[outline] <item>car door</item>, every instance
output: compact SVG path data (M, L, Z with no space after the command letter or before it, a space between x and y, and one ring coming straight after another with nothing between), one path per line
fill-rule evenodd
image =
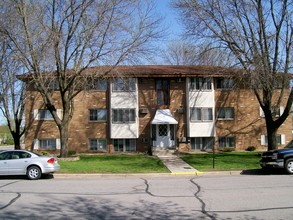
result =
M22 152L18 151L16 151L12 154L11 158L8 162L8 171L9 175L21 175L26 174L26 168L28 164L28 158L23 158L22 156Z
M9 151L5 152L7 151L3 152L0 155L0 175L8 175L8 162L10 159L12 154L13 153Z

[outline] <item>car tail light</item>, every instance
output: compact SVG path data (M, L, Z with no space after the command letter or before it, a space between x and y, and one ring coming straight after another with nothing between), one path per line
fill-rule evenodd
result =
M54 158L50 158L47 162L47 163L51 163L51 164L55 162L55 159Z

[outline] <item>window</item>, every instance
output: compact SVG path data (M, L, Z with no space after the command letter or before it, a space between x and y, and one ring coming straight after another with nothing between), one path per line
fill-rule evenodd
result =
M233 136L228 136L224 137L219 137L219 148L235 148L235 137Z
M135 78L114 78L113 81L113 91L120 92L126 92L135 91L136 86L136 82Z
M217 109L217 118L220 119L234 119L234 108L230 107L221 107Z
M194 150L204 150L213 149L214 143L214 138L212 137L194 137L196 138L191 138L191 148Z
M53 120L53 117L49 110L43 109L39 109L38 112L38 116L39 120Z
M39 149L43 149L54 150L57 148L56 139L40 139L39 142Z
M217 78L216 81L216 88L221 89L232 89L234 85L234 80L230 78Z
M156 84L157 100L157 104L160 105L168 105L169 103L169 81L165 79L158 79L160 80L156 80Z
M107 90L107 80L103 79L98 79L94 80L93 88L91 89L100 90Z
M213 119L213 115L212 108L191 108L190 111L190 120L193 121L212 121Z
M196 78L191 78L190 81L190 90L211 90L212 87L210 86L212 85L211 82L211 78L208 78L198 77Z
M272 115L276 117L280 117L283 113L284 111L284 107L282 106L278 107L276 107L271 109L271 111ZM265 117L265 115L263 109L260 107L259 106L260 110L260 117Z
M107 142L106 139L90 139L89 142L89 148L90 150L101 151L106 151Z
M135 115L135 109L113 109L112 114L113 112L112 122L115 123L135 123L136 120Z
M136 140L134 139L114 139L114 148L115 152L132 152L136 151Z
M89 112L89 120L92 121L103 121L103 122L107 120L107 110L105 109L90 109Z
M280 145L285 144L285 135L283 134L277 134L276 137L276 141L277 145ZM261 135L261 145L268 145L268 140L267 135Z

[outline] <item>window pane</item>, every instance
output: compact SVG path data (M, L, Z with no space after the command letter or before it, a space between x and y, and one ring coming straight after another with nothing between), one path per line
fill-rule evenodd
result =
M123 139L114 139L114 150L117 152L123 152Z
M97 79L99 80L95 80L94 85L94 89L99 90L107 90L107 81L104 79Z
M169 81L167 80L158 79L160 80L156 80L156 84L157 100L157 104L160 105L168 105L169 103Z
M96 121L98 119L97 116L96 112L98 111L94 110L90 110L90 121Z
M212 119L212 109L210 108L203 108L202 111L202 120L205 121L211 121Z
M56 149L56 140L54 139L41 139L39 140L40 146L40 148L43 149Z
M226 147L231 148L235 147L235 137L220 137L219 140L219 146L220 148L224 148Z
M136 81L135 78L130 78L128 79L129 81L129 91L135 91L136 90L135 85L136 85Z
M106 140L102 139L91 139L90 142L90 150L106 151Z
M102 109L98 110L98 120L101 121L106 121L107 117L107 111L105 109Z
M38 111L39 119L42 120L49 120L53 119L53 117L49 110L43 109L39 109Z
M113 91L124 91L124 80L121 78L117 78L113 79Z

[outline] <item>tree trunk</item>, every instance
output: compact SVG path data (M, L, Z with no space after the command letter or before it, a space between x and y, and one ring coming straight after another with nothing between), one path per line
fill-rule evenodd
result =
M12 136L13 136L14 144L14 149L17 150L21 149L20 140L21 137L20 137L19 133L14 132Z
M267 134L268 146L268 150L273 150L277 149L277 144L276 140L277 128L274 126L272 121L270 122L267 121L266 125L267 129Z
M60 158L64 158L68 156L68 141L69 127L69 123L63 123L65 124L61 125L59 129L60 133L60 141L61 147L60 154Z

